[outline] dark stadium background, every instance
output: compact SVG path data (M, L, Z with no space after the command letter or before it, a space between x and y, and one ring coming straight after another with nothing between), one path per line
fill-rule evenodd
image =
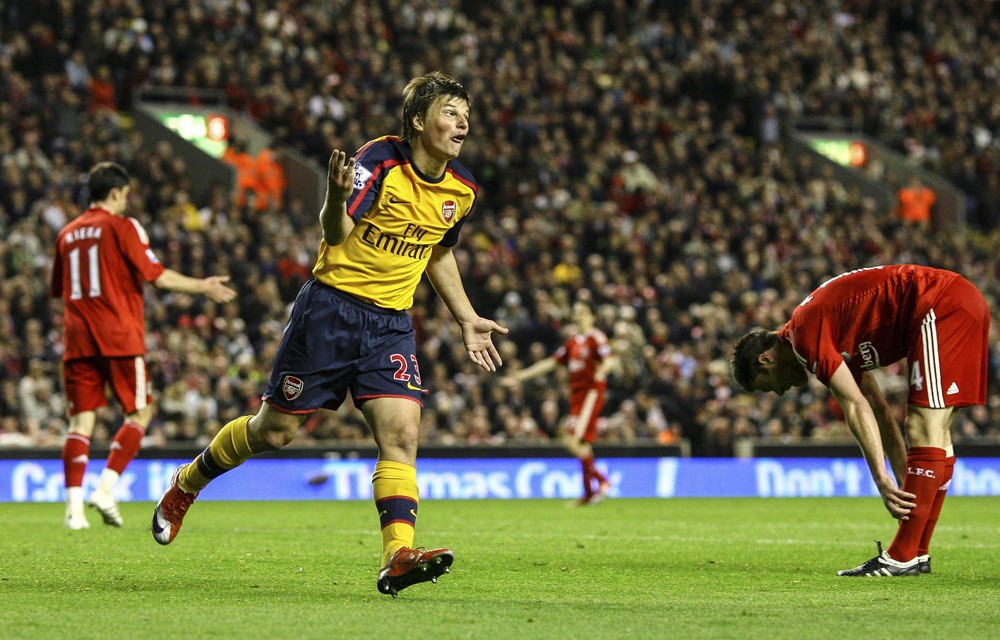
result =
M805 294L828 276L871 264L914 262L960 271L982 290L996 316L1000 286L1000 111L995 98L1000 24L996 3L970 1L805 3L596 1L592 2L285 2L278 5L222 0L81 2L0 1L0 445L12 456L56 456L66 427L60 372L60 315L47 294L53 241L59 228L88 204L82 177L96 160L120 161L136 179L132 213L148 228L155 252L167 266L196 275L228 273L241 295L228 306L151 290L147 298L148 361L159 408L140 455L189 457L229 419L256 409L288 307L311 267L318 241L313 180L333 147L356 148L373 136L399 129L400 89L416 73L439 68L463 81L473 98L472 131L460 159L480 180L480 199L456 252L477 311L512 328L501 344L506 368L527 365L550 353L560 340L574 299L588 295L623 364L611 377L598 455L858 455L821 386L782 398L741 395L727 373L728 344L752 326L778 327ZM429 455L501 455L512 450L561 455L551 436L566 407L566 385L551 377L508 391L470 365L443 305L424 283L414 305L426 385L432 392L424 415L421 447ZM266 149L281 164L290 188L237 188L235 172L151 120L147 101L161 109L225 112L234 150L257 160ZM372 449L359 413L346 408L310 419L295 445L311 452ZM963 412L955 432L959 452L995 455L1000 429L999 352L993 339L989 406ZM913 173L936 187L943 202L929 228L906 225L894 215L892 195ZM803 146L802 134L863 140L872 150L870 163L846 168ZM883 381L893 401L905 394L905 372L890 366ZM112 408L102 412L94 443L106 442L121 418Z

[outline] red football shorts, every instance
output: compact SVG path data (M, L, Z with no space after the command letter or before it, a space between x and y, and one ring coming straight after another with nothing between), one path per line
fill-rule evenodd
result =
M933 309L920 322L911 342L909 360L909 376L910 390L908 403L920 407L939 408L986 404L989 327L990 323L988 307L981 293L964 278L958 278L935 304Z
M124 413L129 414L144 408L152 402L150 387L147 377L147 371L143 356L109 357L98 356L68 360L63 363L64 386L68 405L68 412L71 416L86 411L90 411L108 405L107 387L109 387L120 404Z
M566 424L566 431L571 434L577 434L579 429L585 429L579 441L591 443L596 439L598 419L605 403L606 385L602 386L576 390L571 393L569 415Z

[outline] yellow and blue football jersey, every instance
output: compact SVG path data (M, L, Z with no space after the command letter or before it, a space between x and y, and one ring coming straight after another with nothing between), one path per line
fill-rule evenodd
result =
M438 245L449 247L456 245L462 224L474 205L477 194L476 182L467 169L455 160L448 161L443 175L435 180L422 174L413 163L410 146L397 136L385 136L367 143L357 152L353 192L347 202L347 212L355 222L355 227L342 244L333 247L321 240L318 258L312 273L321 282L383 308L401 310L412 306L414 292L427 265L433 248Z

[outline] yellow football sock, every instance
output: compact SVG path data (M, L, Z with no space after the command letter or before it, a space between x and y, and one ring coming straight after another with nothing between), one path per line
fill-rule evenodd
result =
M195 493L205 488L211 480L243 463L247 459L255 454L248 442L247 429L251 416L243 416L224 425L207 448L190 464L186 465L180 473L178 482L181 489L189 493Z
M373 478L373 490L376 507L379 513L383 547L382 566L386 565L394 552L403 546L412 547L415 533L415 524L419 499L415 467L401 463L386 461L377 461Z

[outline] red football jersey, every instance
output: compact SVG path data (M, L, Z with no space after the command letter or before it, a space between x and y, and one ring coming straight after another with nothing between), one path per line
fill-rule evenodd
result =
M779 336L790 343L799 359L822 383L828 385L836 369L845 361L857 380L862 372L882 367L907 357L914 338L919 336L921 323L953 282L961 276L952 272L914 265L888 265L855 270L828 280L803 300L794 311L790 319L779 332Z
M155 280L165 269L150 249L148 237L140 223L132 217L116 216L102 208L91 208L63 228L58 235L51 279L51 296L64 298L64 360L95 356L115 357L145 354L143 288L145 282Z
M587 389L595 385L594 377L599 363L611 354L611 349L606 335L601 331L595 328L584 334L572 336L553 354L553 358L561 364L567 367L570 373L570 382L571 390Z

